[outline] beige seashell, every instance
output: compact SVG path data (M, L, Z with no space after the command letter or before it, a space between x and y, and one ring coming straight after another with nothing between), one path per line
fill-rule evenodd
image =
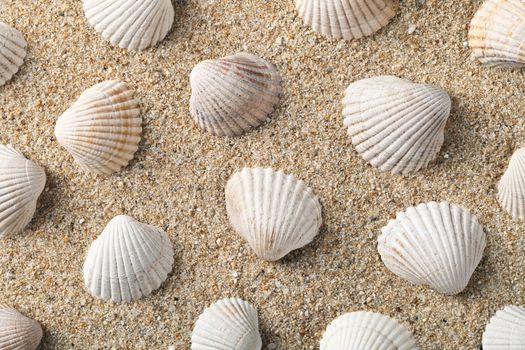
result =
M162 41L172 26L174 19L174 10L170 0L83 0L83 6L86 18L90 24L97 32L101 33L103 38L120 47L131 50L143 50Z
M468 34L468 40L469 46L473 51L473 55L480 60L483 64L516 68L525 67L525 2L522 0L486 0L476 13L471 22Z
M190 77L192 92L190 103L190 112L193 118L201 128L216 135L223 136L238 136L252 128L256 127L266 120L278 102L281 91L281 78L275 67L270 63L256 56L245 53L240 53L230 56L201 62L193 68Z
M9 81L18 70L23 63L26 53L26 48L27 44L22 34L17 30L0 21L0 86L4 85L8 81Z
M427 166L430 161L436 157L444 141L444 129L450 112L451 102L450 98L445 91L435 86L424 84L416 84L409 81L392 76L380 76L354 82L347 88L343 104L344 125L348 128L348 132L357 151L367 162L383 171L406 174L413 173Z
M0 304L0 349L5 350L33 350L37 348L42 338L42 330L39 324L35 321L23 315L16 310L6 305Z
M311 242L318 232L322 222L321 213L321 207L318 197L314 195L311 189L291 175L287 175L282 172L277 172L270 168L245 168L232 176L226 186L226 207L230 221L234 229L245 239L260 258L270 261L278 260L293 250L298 249Z
M467 285L471 276L481 259L486 244L484 232L476 217L463 208L446 202L430 202L407 208L405 212L398 213L395 220L390 220L387 225L382 228L382 233L378 239L378 250L384 263L392 272L414 284L427 285L440 293L452 295L461 292Z
M520 148L512 155L507 169L501 179L498 185L498 198L502 207L514 217L521 219L525 219L525 148Z
M374 34L378 30L387 25L397 12L399 4L399 0L295 0L296 7L300 16L307 25L311 26L314 31L333 38L343 38L347 40L357 39Z
M83 92L76 102L58 118L55 128L55 134L59 143L69 151L81 167L86 171L98 174L110 174L127 165L138 148L142 130L139 104L133 97L133 93L126 83L115 81L105 81L94 86Z
M483 350L514 350L525 349L525 307L509 305L496 312L496 313L491 319L484 332L482 342Z

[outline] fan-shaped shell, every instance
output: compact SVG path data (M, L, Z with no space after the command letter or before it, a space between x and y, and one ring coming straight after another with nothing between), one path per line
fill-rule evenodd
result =
M84 280L86 288L95 296L108 300L118 302L135 300L147 295L158 288L172 269L174 252L170 240L165 232L156 227L141 223L128 216L120 215L112 219L105 228L100 236L92 243L84 264Z
M374 34L377 31L388 24L391 19L395 16L399 4L399 0L295 0L296 7L300 16L307 25L311 26L314 31L333 38L343 38L347 40L357 39Z
M5 350L33 350L37 348L42 338L42 330L39 324L35 321L23 315L13 308L0 304L0 349Z
M90 24L97 32L101 33L103 38L110 41L113 44L129 50L142 50L154 45L163 39L171 28L174 18L174 10L170 0L83 0L83 6L86 18Z
M424 84L416 84L406 80L391 76L381 76L353 82L347 89L343 104L344 125L348 128L348 132L357 151L367 162L383 171L406 174L413 173L426 166L437 155L444 141L444 128L450 112L451 102L450 98L445 91L435 86Z
M258 317L257 312L253 306L244 300L237 298L227 298L218 301L206 309L199 317L195 324L191 339L191 350L261 350L262 343L258 328Z
M312 241L317 234L322 223L321 208L318 197L314 195L311 189L291 175L287 175L282 172L277 172L270 168L245 168L232 176L226 186L226 205L229 218L233 227L249 244L258 256L264 260L273 261L280 259L291 251L302 247Z
M431 202L419 204L415 207L410 207L404 212L398 213L396 219L389 221L387 225L382 228L382 233L378 239L378 250L385 265L397 275L415 284L429 286L440 293L449 294L456 294L462 291L467 285L471 276L481 259L485 245L485 234L476 217L463 208L446 202Z
M138 148L142 130L139 104L133 97L133 92L126 83L118 81L105 81L86 90L73 105L58 118L55 128L55 134L59 143L69 151L81 167L86 171L98 174L110 174L127 165Z
M417 350L416 341L410 332L403 326L391 318L378 313L363 311L347 313L333 320L327 328L322 337L320 344L320 350Z
M17 30L0 21L0 86L4 85L8 81L9 81L18 70L23 63L26 53L26 46L27 44L22 34Z
M525 219L525 148L519 148L511 157L508 168L502 177L498 185L498 198L502 207L514 217L522 219Z
M201 62L193 68L190 77L192 92L190 103L190 112L193 118L201 128L213 134L221 136L238 136L250 129L256 127L266 120L278 102L281 91L281 78L274 65L259 57L245 53L239 53L231 56Z
M15 234L21 232L31 220L36 209L37 199L45 187L46 177L44 170L39 166L33 162L27 159L18 151L9 145L0 145L0 236Z
M477 12L471 21L468 36L469 47L473 50L473 55L479 59L482 63L489 65L510 67L511 68L519 68L525 66L525 4L523 0L486 0Z
M491 319L484 332L482 342L483 350L514 350L525 349L525 307L510 305L496 312L496 313Z

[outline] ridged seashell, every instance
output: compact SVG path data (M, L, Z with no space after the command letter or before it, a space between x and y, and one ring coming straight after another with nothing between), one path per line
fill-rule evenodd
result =
M520 148L512 155L507 169L501 179L498 185L498 198L502 207L514 217L522 219L525 219L525 148Z
M5 350L33 350L37 348L41 340L43 333L40 325L35 321L23 315L13 308L2 304L0 304L0 349Z
M471 276L481 259L485 245L485 234L476 217L463 208L446 202L430 202L407 208L405 212L398 213L396 219L389 221L387 225L382 228L382 233L378 239L378 250L386 267L399 276L415 284L428 286L441 293L453 295L462 291L467 285Z
M333 320L327 328L322 337L320 344L320 350L418 350L415 340L411 333L403 326L393 319L378 313L363 311L347 313Z
M101 33L103 38L120 47L131 50L142 50L154 45L163 39L171 28L174 20L174 9L170 0L83 0L83 6L86 18L90 24L97 32Z
M222 58L202 61L193 68L190 77L190 81L192 92L190 100L190 114L202 129L219 136L238 136L250 129L256 127L266 120L278 102L281 91L281 78L274 65L259 57L245 53L240 53Z
M388 24L391 18L395 16L399 4L399 0L295 0L296 7L300 16L307 25L311 26L314 31L333 38L343 38L347 40L358 39L362 37L369 36Z
M322 222L321 213L321 206L318 198L304 182L282 172L277 172L270 168L245 168L232 176L227 183L225 193L228 216L233 227L249 244L258 256L264 260L273 261L280 259L291 251L302 247L311 242L318 232Z
M525 23L523 19L525 18L525 2L522 0L486 0L476 13L471 22L468 34L468 40L469 46L473 51L473 55L479 59L484 64L496 66L503 66L513 68L525 67Z
M37 200L45 187L46 177L44 170L39 166L33 162L27 159L18 151L9 145L0 145L0 236L15 234L21 232L32 219L36 208Z
M8 81L9 81L18 70L23 63L26 53L26 49L27 44L22 34L17 30L0 21L0 86L4 85Z
M83 92L76 102L58 118L55 128L55 134L59 143L69 151L81 167L86 171L98 174L110 174L127 165L138 148L142 131L139 102L133 98L133 92L126 83L118 81L106 81L95 85Z
M261 350L262 343L258 328L258 317L257 312L251 304L239 298L226 298L216 302L209 307L205 309L196 322L193 331L191 339L191 350Z
M525 307L524 307L510 305L496 312L496 313L491 319L484 332L482 342L483 350L516 350L525 349Z
M112 219L107 225L100 236L92 243L84 264L84 280L86 288L95 296L108 300L118 302L135 300L147 295L158 288L166 279L172 268L174 260L174 252L169 238L165 232L158 228L150 225L141 223L126 215L119 215Z
M424 167L437 155L444 141L444 128L450 112L451 102L450 98L446 92L440 88L426 84L416 84L409 81L392 76L381 76L353 82L347 89L343 103L344 126L348 127L348 132L357 151L367 162L383 171L406 174L413 173Z

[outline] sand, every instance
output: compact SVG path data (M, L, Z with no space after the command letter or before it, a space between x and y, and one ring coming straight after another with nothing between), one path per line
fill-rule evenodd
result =
M156 48L137 53L115 48L87 25L80 0L1 0L0 19L23 32L28 42L28 59L12 81L0 88L0 142L13 144L29 158L45 167L48 179L33 221L21 235L0 240L0 298L41 323L45 331L41 349L92 349L103 348L164 349L173 344L178 349L188 349L194 321L207 305L226 296L240 296L257 307L265 349L316 349L327 323L342 313L358 310L372 310L394 317L412 331L422 349L478 349L484 327L491 315L505 304L525 304L525 230L522 222L513 219L497 204L495 187L514 149L524 142L525 81L523 71L485 68L471 58L466 43L468 23L481 2L461 0L406 0L392 23L372 37L352 42L328 39L312 32L297 15L292 1L241 0L175 2L176 18L172 31ZM353 81L382 74L390 74L443 87L453 98L453 109L447 125L445 143L436 160L426 169L412 176L395 176L373 169L356 153L342 125L341 102L345 87ZM385 269L376 251L376 239L386 222L408 206L431 200L456 202L472 211L483 225L488 239L485 255L466 290L458 296L443 296L425 287L411 285ZM271 166L302 178L322 200L324 225L313 243L274 264L259 260L229 225L224 202L224 185L231 174L243 166ZM200 60L248 50L275 63L283 77L283 98L268 123L240 138L213 137L200 130L189 116L189 72ZM144 120L144 136L134 160L124 170L106 178L83 173L53 136L55 120L85 89L105 79L123 79L136 89ZM89 246L112 217L123 213L167 230L175 250L174 271L160 289L143 299L129 304L115 304L95 299L83 288L82 265ZM411 24L417 26L413 34L407 34Z

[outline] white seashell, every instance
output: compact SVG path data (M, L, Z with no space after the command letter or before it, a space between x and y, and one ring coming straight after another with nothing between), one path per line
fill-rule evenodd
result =
M18 151L9 145L0 145L0 236L15 234L21 232L32 219L35 211L38 198L45 187L46 177L44 170L39 166L33 162L27 159Z
M320 344L320 350L418 350L415 340L411 333L403 326L393 319L378 313L363 311L347 313L333 320L327 328L322 337Z
M100 236L92 243L84 264L84 279L85 285L92 295L108 300L118 302L135 300L148 295L159 287L166 279L168 274L172 269L174 254L170 240L165 232L156 227L141 223L128 216L120 215L112 219L105 228Z
M469 46L473 51L473 55L477 58L484 64L496 66L503 66L513 68L525 67L525 2L522 0L486 0L476 13L471 22L468 34L468 40Z
M399 4L399 0L295 0L296 7L300 16L307 25L311 26L314 31L333 38L343 38L347 40L357 39L374 34L377 31L388 24L391 19L395 16Z
M0 304L0 349L5 350L33 350L37 348L42 338L42 330L39 324L35 321L23 315L16 310L8 306Z
M240 53L226 57L201 62L193 68L190 77L192 92L190 103L190 112L193 118L201 128L216 135L223 136L238 136L250 129L256 127L266 120L278 102L281 91L281 78L274 65L259 57L245 53Z
M491 319L484 332L482 342L483 350L516 350L525 349L525 307L510 305L496 312L496 313Z
M424 84L416 84L409 81L392 76L381 76L353 82L347 89L343 102L344 108L343 112L344 124L348 128L348 132L357 151L367 162L383 171L406 174L413 173L426 166L437 155L444 141L444 128L450 112L451 102L450 98L445 91L435 86Z
M156 44L163 39L171 28L174 20L174 9L170 0L83 0L83 6L86 18L90 24L97 32L101 33L103 38L120 47L131 50L143 50Z
M191 339L191 350L261 350L262 343L258 328L258 317L257 312L251 304L239 298L226 298L216 302L206 309L199 317L195 324Z
M138 148L142 130L139 104L133 97L133 92L126 83L115 81L105 81L94 86L83 92L76 102L58 118L55 128L55 134L59 143L69 151L84 170L98 174L110 174L127 165Z
M514 217L521 219L525 219L525 148L520 148L512 155L507 169L501 179L498 185L498 198L502 207Z
M446 202L430 202L407 208L405 212L398 213L395 220L390 220L387 225L382 228L382 233L378 239L378 250L386 267L399 276L415 284L428 286L441 293L453 295L462 291L467 285L471 276L481 259L485 245L485 234L476 217L463 208Z
M0 86L4 85L8 81L9 81L18 70L23 63L26 53L26 49L27 44L22 34L17 30L0 21Z
M276 172L270 168L245 168L232 176L226 186L226 205L229 218L234 229L245 239L260 258L270 261L278 260L293 250L298 249L311 242L318 232L322 222L321 213L321 206L318 198L304 182L282 172Z

